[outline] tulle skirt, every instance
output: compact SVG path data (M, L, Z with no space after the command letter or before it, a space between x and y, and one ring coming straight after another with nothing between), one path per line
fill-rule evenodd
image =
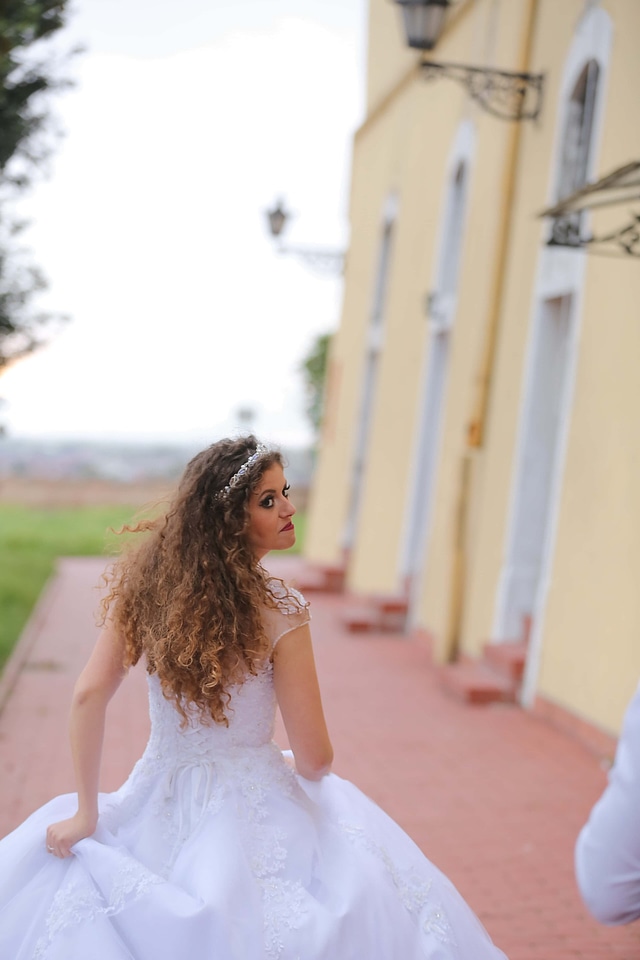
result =
M315 783L296 776L278 755L282 773L273 777L273 744L267 764L256 755L238 763L191 763L168 773L137 770L119 792L100 796L101 816L96 834L75 844L73 856L60 861L45 850L45 830L50 823L72 816L76 810L76 794L59 796L38 810L0 843L0 960L270 960L504 960L505 956L491 941L485 929L449 880L428 860L402 829L354 785L332 773Z

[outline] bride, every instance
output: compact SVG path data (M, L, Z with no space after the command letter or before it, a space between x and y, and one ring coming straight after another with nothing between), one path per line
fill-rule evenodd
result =
M69 726L78 792L50 800L0 843L0 956L19 960L295 960L506 960L459 893L393 820L349 782L330 772L333 752L324 717L311 643L309 606L298 592L268 575L259 561L271 550L286 549L295 543L294 514L280 454L249 437L216 442L190 461L166 514L129 529L137 535L108 573L101 634L75 687ZM106 707L129 668L142 658L148 674L151 733L145 752L122 787L111 795L97 792ZM273 741L276 704L280 709L292 751L282 752Z

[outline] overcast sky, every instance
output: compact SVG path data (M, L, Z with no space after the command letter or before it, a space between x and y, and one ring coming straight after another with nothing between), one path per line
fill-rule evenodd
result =
M58 42L85 44L71 69L77 86L51 101L65 134L52 159L50 173L21 205L33 224L26 238L51 284L43 306L71 317L51 345L8 370L0 380L0 395L8 402L2 412L10 435L18 437L204 441L238 430L238 408L256 410L255 431L276 442L301 445L309 441L299 364L317 334L337 328L343 291L341 278L317 275L295 257L278 255L266 229L264 211L281 194L295 213L285 243L344 249L348 242L347 210L353 133L363 118L366 16L365 0L77 0L68 31Z

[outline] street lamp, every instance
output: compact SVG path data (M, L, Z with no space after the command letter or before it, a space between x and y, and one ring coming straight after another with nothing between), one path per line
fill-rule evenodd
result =
M278 200L275 206L266 212L271 235L275 238L279 238L289 216L284 207L282 200Z
M484 110L501 119L512 120L536 119L539 115L541 107L544 75L492 69L453 63L446 63L423 59L420 64L424 80L446 77L462 84L470 95ZM428 52L437 45L444 26L447 10L451 4L451 0L392 0L402 8L407 46Z
M341 275L344 267L344 255L342 251L294 246L286 246L282 244L281 236L291 218L290 213L286 210L283 199L279 199L273 207L265 211L270 234L277 242L277 249L280 254L293 255L300 259L315 272L325 275Z
M416 2L416 0L396 0L402 9L406 37L408 46L422 50L431 50L437 43L443 28L446 11L450 0L431 0L431 2Z

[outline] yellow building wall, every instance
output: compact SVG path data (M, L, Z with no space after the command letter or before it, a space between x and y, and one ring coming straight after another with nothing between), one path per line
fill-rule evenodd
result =
M384 345L377 377L372 423L356 538L349 566L349 584L358 592L399 590L399 556L403 537L419 391L427 329L425 300L430 287L435 225L441 203L440 187L447 157L441 138L426 136L429 101L417 83L403 91L392 111L401 112L404 118L404 136L389 138L388 123L378 125L373 149L387 149L395 175L391 181L398 194L399 214L393 239L392 258L384 321ZM438 110L438 122L448 124L451 137L456 126L450 109Z
M366 104L367 116L378 107L391 90L409 73L414 69L416 61L416 53L405 46L402 34L402 24L399 9L395 3L384 0L371 0L368 10Z
M407 135L407 100L400 97L389 108L386 126L366 125L357 133L354 149L350 211L352 238L346 263L344 300L340 328L333 338L323 426L317 467L312 485L305 556L313 562L334 563L341 561L343 540L351 498L354 448L356 441L361 408L365 356L385 209L399 182L398 164L402 157L391 145L404 142Z
M472 454L472 489L466 544L466 571L459 647L467 654L477 657L491 638L496 599L507 534L526 358L537 264L547 228L536 216L546 206L555 133L556 107L563 66L582 5L581 0L570 1L554 9L551 25L543 2L538 5L530 71L545 73L544 99L540 118L536 122L522 121L516 132L519 138L515 193L508 226L507 254L503 270L498 334L483 445ZM482 183L486 172L478 176Z
M465 115L465 95L457 85L445 82L430 84L419 79L404 88L370 126L377 132L366 141L374 151L384 151L396 176L388 183L399 195L399 209L385 319L385 344L377 381L373 419L357 534L349 566L349 586L361 592L398 590L406 508L410 487L413 451L419 415L418 402L427 339L426 296L432 286L437 242L445 204L445 175L456 132ZM447 394L453 398L453 416L457 418L457 430L444 432L444 453L439 470L445 474L464 439L469 400L470 365L478 352L478 298L486 297L487 277L491 263L496 216L495 193L499 192L506 127L488 129L484 163L489 177L480 208L471 211L472 230L474 218L482 246L473 250L474 276L462 292L469 305L468 326L455 334L451 367L453 383ZM442 57L462 61L476 44L477 20L470 17L460 22L456 33L449 33L442 45ZM428 612L423 622L430 626L441 610L446 610L446 591L433 594L439 609ZM404 117L403 135L390 125L400 110ZM452 499L456 488L444 483ZM450 452L447 442L452 436L456 437ZM476 172L471 172L473 194Z
M467 595L474 585L474 564L486 562L479 550L479 528L483 520L481 496L485 480L485 450L469 450L467 443L468 430L477 405L478 382L486 334L494 301L494 276L498 262L498 243L502 226L502 204L507 181L513 126L497 119L471 104L468 109L478 132L468 204L465 244L461 267L452 354L445 400L443 434L437 473L432 524L429 541L419 620L435 638L437 656L443 657L451 626L457 521L465 457L469 457L471 474L465 538L467 573L465 580L462 610L466 613L468 605ZM492 47L492 62L505 68L516 69L523 42L528 4L494 5L478 4L479 17L471 24L472 31L458 57L461 62L474 62L470 50ZM487 638L487 626L478 631L475 618L470 641L465 630L466 652L476 653ZM487 34L492 9L497 12L496 20L499 30L490 44Z
M640 676L639 614L634 585L640 576L640 559L630 531L640 522L637 428L634 423L640 400L635 361L638 356L638 325L633 306L640 292L640 273L631 261L607 260L589 256L580 322L579 351L549 596L544 614L538 694L612 732L618 731L623 710ZM510 257L508 261L497 360L495 368L486 448L479 452L474 505L476 534L469 546L469 568L461 645L466 652L476 654L490 635L508 527L517 438L537 264L546 229L530 215L547 204L553 158L556 114L562 71L583 5L578 1L561 5L540 4L533 68L547 70L544 113L540 125L526 127L518 179ZM614 20L614 40L606 92L602 136L597 148L596 173L605 173L640 154L639 129L628 121L635 109L632 90L637 89L639 64L633 48L633 37L638 35L640 8L624 0L603 4Z
M331 340L324 406L324 413L317 461L310 492L304 555L313 562L334 564L341 562L343 537L350 502L353 449L356 440L366 339L374 277L375 259L387 174L386 157L373 151L370 164L365 163L369 156L355 148L353 161L350 206L352 238L345 264L345 279L341 323ZM370 196L370 182L377 184L377 203Z
M529 70L545 73L544 103L539 121L519 123L516 177L499 297L499 326L483 446L470 450L466 434L477 404L480 363L494 303L497 258L514 125L493 118L469 102L462 90L450 80L425 83L410 66L417 56L401 45L396 4L372 0L370 11L369 116L355 137L351 205L352 239L347 262L342 323L332 345L325 423L312 495L306 554L312 561L339 562L350 501L353 454L360 412L363 370L385 202L392 193L399 201L385 312L385 343L380 359L358 528L348 567L348 587L362 593L398 591L401 553L428 333L424 299L432 286L445 198L447 163L460 121L470 119L476 130L475 156L470 173L466 226L427 555L417 624L433 632L440 655L451 632L456 520L465 456L470 470L459 644L463 653L477 656L491 634L507 535L537 271L548 227L536 216L548 203L556 145L558 100L566 59L585 5L582 0L539 0ZM544 613L537 693L614 733L640 673L640 537L640 434L636 421L640 403L638 298L640 282L637 260L587 258L576 374L549 593ZM614 28L601 136L596 146L597 175L640 156L640 130L636 123L640 68L634 42L640 33L640 5L633 0L605 0ZM435 59L517 68L529 2L475 0L442 39Z
M589 267L581 332L580 355L551 584L545 616L538 688L540 694L609 731L618 732L625 707L640 679L640 537L640 432L637 425L640 408L640 377L637 372L640 355L640 325L635 304L640 293L639 264L628 261L594 262Z
M312 494L306 556L313 561L334 562L339 560L350 495L353 449L360 410L365 347L381 230L381 213L386 197L395 192L399 205L385 315L386 335L377 382L367 468L363 485L358 533L349 565L349 585L360 592L398 589L399 564L418 415L419 388L425 355L427 329L425 298L432 285L437 242L443 214L446 166L459 123L470 115L479 127L478 170L472 168L468 220L471 274L461 265L463 279L453 351L438 487L444 490L444 504L438 501L434 526L436 566L424 595L430 599L422 621L439 629L446 616L448 563L441 560L450 548L450 517L456 494L458 464L470 413L478 351L488 305L489 287L508 126L469 107L462 88L449 81L425 83L418 74L389 91L403 72L397 65L417 56L400 46L400 58L390 39L389 14L400 14L387 0L373 0L370 11L370 42L370 70L379 85L376 101L387 100L367 119L355 138L351 211L352 241L348 256L342 324L333 344L325 429ZM507 6L497 19L493 2L462 6L452 29L442 38L437 52L443 59L479 62L491 47L492 59L503 66L511 65L523 31L524 6Z
M405 188L406 169L413 170L419 196L430 188L439 202L439 181L429 182L435 165L432 148L438 143L441 170L448 148L426 134L434 120L452 123L451 108L460 110L461 93L445 85L432 88L438 96L425 102L426 86L416 73L396 89L395 83L417 59L415 52L407 53L399 29L398 11L384 0L373 0L370 11L370 73L382 76L375 100L389 94L383 108L367 119L354 138L350 205L351 241L346 262L344 299L340 327L332 341L320 452L311 490L305 556L313 562L330 563L340 562L352 487L353 454L361 408L365 353L383 225L383 211L390 195L398 196L400 214L394 240L385 321L395 313L394 291L413 302L412 309L399 315L403 324L411 313L414 334L422 344L425 323L421 300L428 290L428 266L419 243L408 249L404 239L410 240L416 229L425 243L433 232L434 213L429 214L428 200L420 218L414 221L403 207L403 197L410 211L416 200ZM400 460L386 472L401 499L405 494L411 445L409 435L415 414L422 349L405 350L407 366L401 378L399 394L390 400L394 418L399 416L398 437L404 436L404 445L392 447ZM391 589L396 579L397 541L400 534L396 528L386 540L377 539L376 556L384 557L384 563L374 563L363 576L357 558L351 566L350 586L360 590ZM400 262L403 246L413 260L412 269L396 275L396 264ZM418 292L407 292L402 288L407 274L418 279ZM402 526L403 511L390 511L389 522ZM419 152L414 152L413 141L417 135L421 141ZM389 465L393 459L380 451L380 457ZM402 328L401 341L412 339ZM379 511L374 503L374 528ZM409 391L410 402L407 408L405 390ZM383 364L390 340L387 336ZM391 426L394 419L384 417ZM381 370L378 385L385 375ZM359 528L365 530L366 519Z
M640 537L640 432L638 425L640 406L640 318L637 306L640 296L640 270L637 258L607 259L593 255L588 262L581 329L580 350L551 587L545 617L538 688L540 694L611 732L618 732L625 707L640 679ZM631 0L613 0L603 5L613 19L613 43L606 93L606 103L597 169L602 175L626 162L640 159L640 126L629 119L638 115L636 91L640 88L640 64L636 41L640 33L640 6ZM600 229L626 222L629 206L625 204L601 217L592 217L592 224Z

